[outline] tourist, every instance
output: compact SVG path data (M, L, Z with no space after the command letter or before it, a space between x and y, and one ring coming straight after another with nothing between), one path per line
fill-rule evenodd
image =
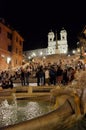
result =
M68 69L64 69L63 72L63 76L62 83L63 85L67 85L68 83L67 70Z
M50 83L50 78L49 74L49 70L46 66L45 71L45 84L47 87Z
M29 70L26 69L24 74L25 78L25 85L29 85L29 78L31 74L29 71Z
M45 85L45 74L43 70L43 67L41 65L38 69L38 71L36 73L37 81L37 85L40 86Z
M20 77L22 86L26 85L25 84L25 73L23 68L21 68L21 72Z
M56 85L56 71L54 67L55 66L51 66L49 71L50 81L51 86L52 85Z
M58 66L56 74L57 79L57 83L59 86L62 82L63 78L63 68L62 70L61 66Z

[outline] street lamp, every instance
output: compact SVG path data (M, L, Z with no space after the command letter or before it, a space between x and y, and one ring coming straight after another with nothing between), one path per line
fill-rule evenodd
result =
M74 50L72 52L74 55L76 51Z
M43 53L44 52L40 52L41 57Z

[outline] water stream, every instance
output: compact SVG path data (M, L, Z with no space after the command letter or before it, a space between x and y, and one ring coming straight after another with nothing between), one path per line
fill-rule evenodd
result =
M36 117L43 115L51 111L50 108L50 103L48 102L36 101L20 100L16 100L15 93L13 96L13 100L10 104L9 101L5 100L1 102L0 107L0 127L1 127L14 124L24 121L29 120Z
M51 107L49 102L37 101L20 100L16 100L15 94L13 94L13 100L10 104L8 100L5 100L1 102L0 107L0 128L4 126L15 124L23 121L29 120L36 117L43 115L51 111L52 111ZM61 126L60 125L60 129L57 130L85 130L86 130L86 116L83 117L83 115L81 119L80 119L74 124L73 125L71 128L68 128L68 125L72 124L71 123L74 119L75 118L70 118L70 120L66 119L65 120L63 123L65 124L65 126L63 129L64 124L61 129ZM54 129L56 130L58 129Z

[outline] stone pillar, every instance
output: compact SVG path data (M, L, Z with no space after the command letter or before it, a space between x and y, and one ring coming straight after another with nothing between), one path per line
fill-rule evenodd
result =
M30 85L28 88L28 93L31 94L32 92L32 87Z

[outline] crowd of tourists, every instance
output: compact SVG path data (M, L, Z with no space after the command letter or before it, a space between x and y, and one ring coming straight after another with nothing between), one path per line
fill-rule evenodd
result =
M11 70L12 71L4 71L0 72L0 84L3 89L9 88L13 88L14 86L13 84L14 80L19 79L19 82L20 80L22 86L26 86L25 85L29 86L30 80L30 78L33 78L33 81L36 77L37 81L36 79L37 83L37 86L41 86L56 85L67 85L75 79L75 77L76 71L85 70L86 67L84 63L83 62L78 60L77 62L76 62L72 60L70 61L72 62L70 62L66 60L65 61L59 60L59 62L51 64L52 63L44 63L42 64L33 62L28 65L25 67L23 67L23 66L19 68L15 71Z
M13 86L13 82L12 77L8 71L2 71L0 74L0 86L4 89L11 88L12 90Z
M76 71L85 70L85 64L81 63L83 62L78 62L76 65L76 66L71 65L67 64L63 65L60 61L60 64L52 64L52 65L50 64L49 66L45 66L43 69L43 66L39 66L37 69L36 76L37 80L37 84L38 86L45 85L67 85L75 79L75 77Z

